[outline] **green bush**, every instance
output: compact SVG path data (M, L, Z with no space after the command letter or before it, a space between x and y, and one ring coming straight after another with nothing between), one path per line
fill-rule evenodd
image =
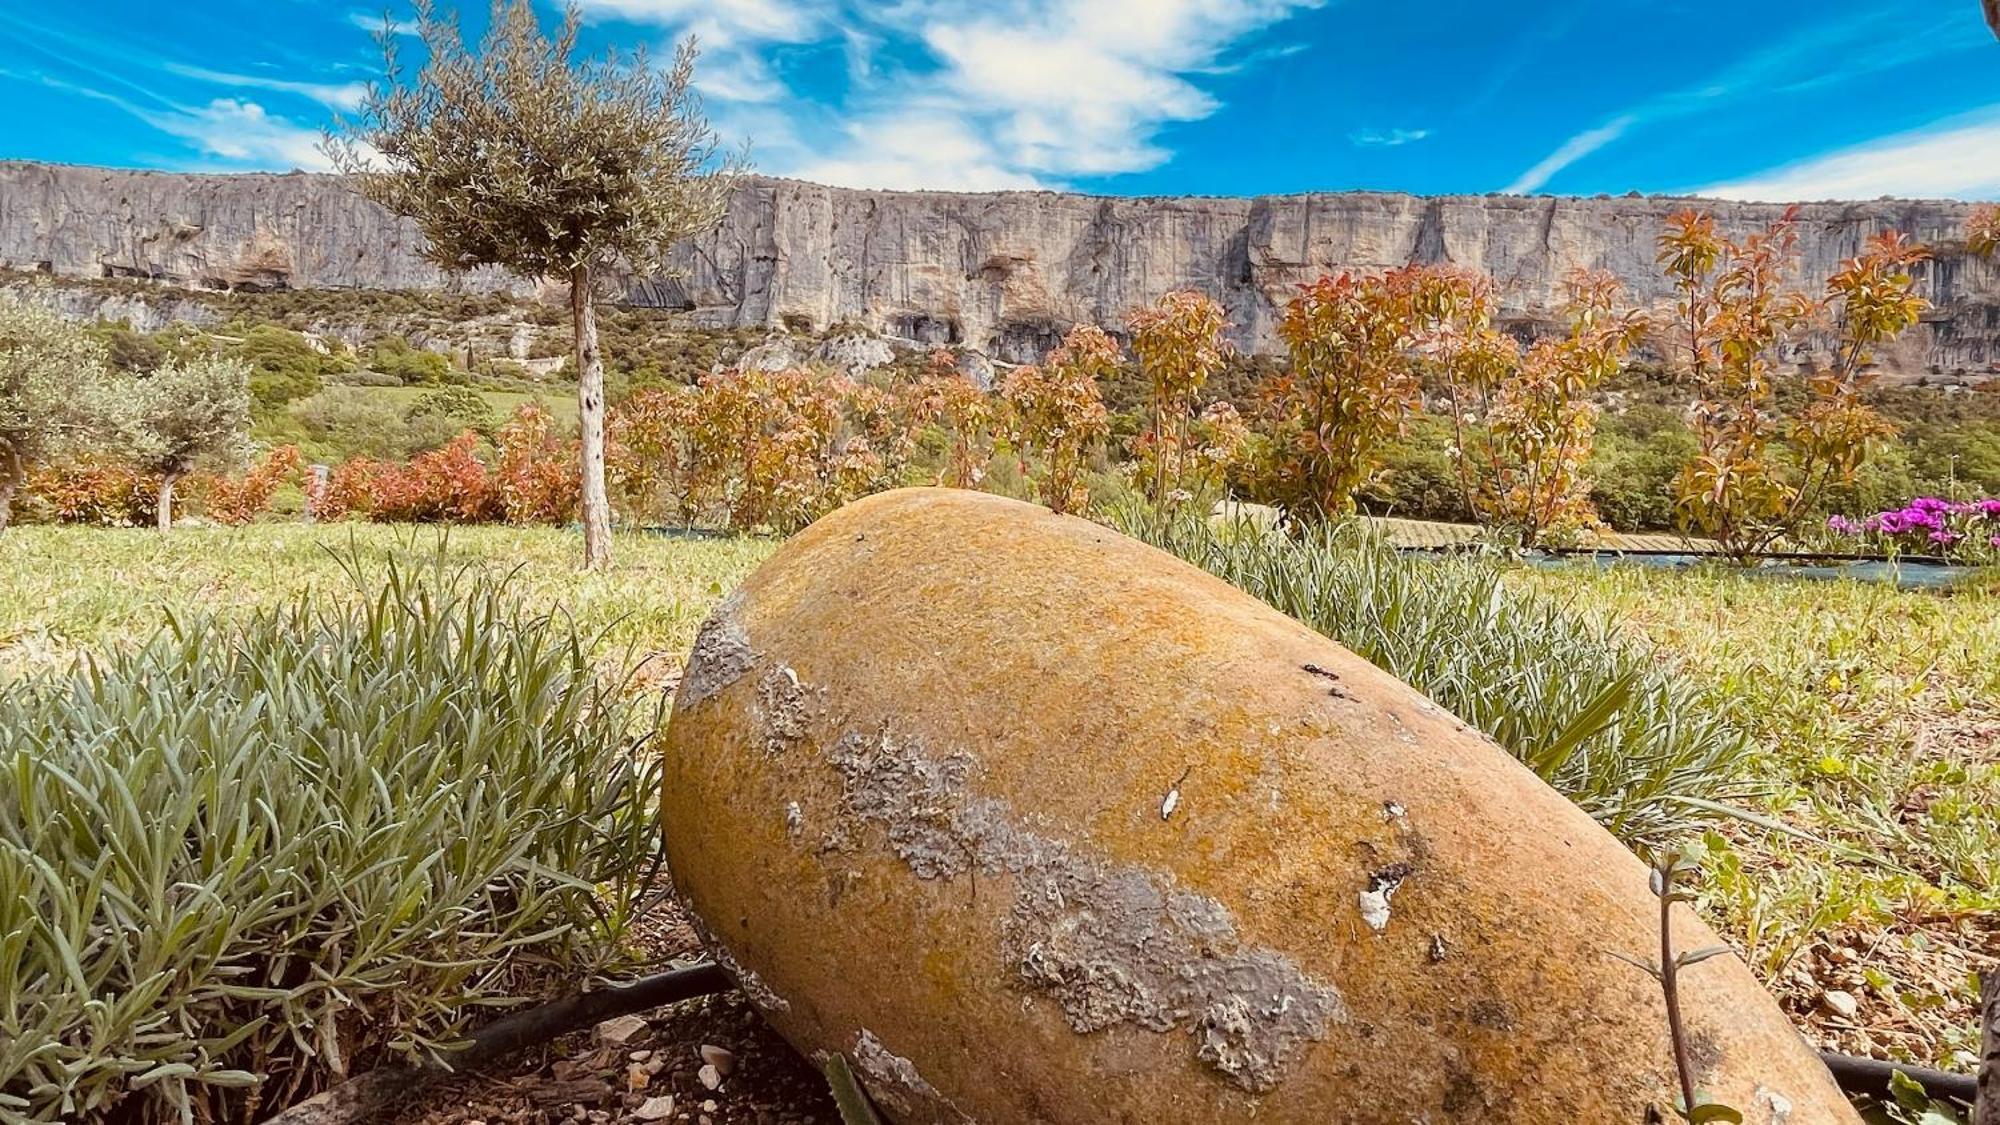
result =
M1683 467L1697 453L1697 440L1674 409L1653 405L1639 405L1603 420L1586 472L1591 480L1591 499L1601 519L1611 527L1624 530L1667 530L1677 528L1680 518L1675 506L1676 481Z
M452 381L454 375L449 360L441 354L412 346L407 339L400 336L388 336L378 341L367 355L364 366L393 378L403 385L439 385Z
M493 407L476 389L464 386L450 386L422 393L405 411L405 418L414 423L426 418L442 419L454 425L454 432L469 428L488 434L496 424Z
M1749 744L1724 716L1720 705L1651 652L1624 638L1610 622L1502 585L1497 567L1478 558L1408 558L1365 536L1358 524L1308 527L1292 539L1269 533L1219 533L1207 520L1166 518L1129 506L1117 518L1130 533L1202 567L1337 641L1407 682L1459 717L1482 730L1630 846L1654 846L1706 820L1747 792L1740 767Z
M377 593L360 603L306 596L236 627L179 619L144 646L0 689L0 950L0 1121L253 1121L350 1073L443 1049L497 1006L538 997L613 967L658 853L654 766L632 749L645 733L620 686L596 677L587 640L565 619L528 616L491 580L448 571L442 562L421 572L350 573L355 585Z
M344 370L348 365L341 357L321 352L299 333L273 325L257 325L249 327L231 326L224 332L237 338L223 349L223 355L243 361L251 368L250 386L252 395L259 407L269 410L318 392L327 377Z
M394 401L363 388L334 385L292 406L290 416L297 423L296 433L286 433L284 439L300 445L309 460L335 464L357 455L380 460L403 460L417 453L439 448L466 428L465 424L441 413L398 409ZM280 428L269 424L260 427L260 436L278 435Z

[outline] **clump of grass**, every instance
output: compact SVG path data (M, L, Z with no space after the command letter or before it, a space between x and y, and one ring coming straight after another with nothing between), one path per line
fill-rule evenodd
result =
M0 1121L252 1121L351 1072L444 1049L486 1010L574 984L621 961L624 935L658 856L654 767L631 749L658 718L635 713L620 685L594 675L590 641L564 619L527 615L499 580L437 565L391 564L350 576L363 595L298 597L233 623L183 616L146 643L0 687L0 1026Z
M1328 636L1401 678L1494 739L1630 846L1657 846L1722 813L1748 792L1742 767L1749 748L1716 701L1600 616L1581 613L1551 598L1502 586L1497 568L1474 557L1411 558L1398 555L1355 524L1310 526L1290 536L1125 508L1116 517L1128 532L1210 571Z

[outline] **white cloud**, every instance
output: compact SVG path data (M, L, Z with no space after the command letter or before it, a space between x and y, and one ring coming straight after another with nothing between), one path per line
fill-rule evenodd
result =
M1219 103L1183 76L1215 69L1226 51L1242 37L1316 4L1319 0L1021 0L995 5L969 5L958 1L931 3L921 20L922 40L944 67L910 83L905 95L939 99L990 132L997 141L996 154L1008 169L1034 177L1095 176L1149 170L1172 156L1154 139L1165 124L1202 119L1218 110Z
M262 168L301 169L311 171L329 170L330 164L319 150L322 133L268 113L258 103L222 97L200 107L185 107L170 113L147 113L143 117L157 128L189 142L206 155L234 163Z
M812 181L859 188L971 191L1031 189L1042 185L1031 175L1008 168L987 140L956 115L914 110L906 114L876 116L851 124L833 155L807 157L784 173Z
M217 71L170 62L162 64L164 69L180 76L214 84L295 94L335 109L352 110L358 107L366 94L366 84L359 82L337 83L316 83Z
M770 66L769 51L777 45L824 41L844 47L849 85L836 106L812 106L834 124L812 130L787 128L775 150L761 134L754 138L767 171L853 186L904 188L1026 187L1155 168L1172 156L1157 140L1164 126L1208 117L1220 104L1189 79L1255 63L1228 57L1242 38L1325 0L863 0L834 12L834 0L584 0L591 14L655 23L677 35L692 31L706 47L697 82L717 103L716 124L732 133L754 119L746 106L800 100Z
M1431 135L1431 129L1414 129L1394 128L1387 130L1365 129L1350 134L1349 139L1352 144L1361 147L1397 147L1421 141Z
M823 0L581 0L586 16L615 18L667 27L677 36L693 35L702 49L702 59L697 71L697 86L704 95L728 102L764 103L778 101L790 93L782 81L772 73L761 51L769 45L805 43L826 32L829 14Z
M1698 189L1699 194L1739 200L1781 200L1867 199L1885 195L1912 197L1992 197L2000 194L2000 109L1983 115L1985 120L1898 134L1771 170L1761 174Z
M1524 194L1536 191L1558 172L1619 138L1637 119L1635 115L1625 114L1597 127L1577 134L1533 166L1502 190L1508 194Z

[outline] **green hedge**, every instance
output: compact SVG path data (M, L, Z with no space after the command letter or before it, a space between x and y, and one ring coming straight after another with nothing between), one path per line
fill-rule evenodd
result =
M445 572L440 565L417 575L396 569L352 576L373 598L307 598L234 627L205 620L175 621L145 646L0 689L0 1028L0 1122L251 1120L378 1062L437 1050L502 1005L573 985L622 961L622 939L658 855L654 768L632 750L647 730L620 687L594 675L587 642L564 620L525 616L493 581Z

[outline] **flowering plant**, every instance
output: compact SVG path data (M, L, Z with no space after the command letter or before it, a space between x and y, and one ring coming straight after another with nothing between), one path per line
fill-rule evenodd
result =
M1853 538L1876 537L1891 549L1980 561L2000 560L2000 498L1959 501L1921 495L1901 508L1882 511L1858 520L1835 514L1826 524L1833 533Z

